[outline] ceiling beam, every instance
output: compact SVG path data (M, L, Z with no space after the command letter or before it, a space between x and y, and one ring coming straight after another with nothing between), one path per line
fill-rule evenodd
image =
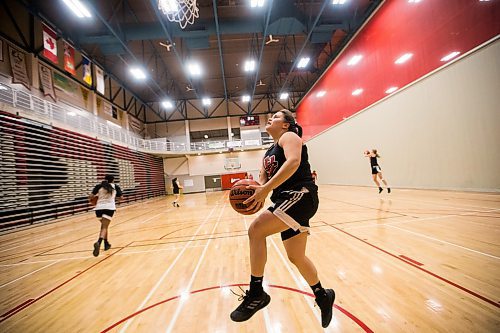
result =
M213 5L214 17L216 25L216 30L218 43L219 55L221 67L223 84L224 88L224 97L226 101L226 113L229 114L227 99L228 99L227 88L225 74L223 56L221 42L219 25L218 18L217 9L217 5L216 0L213 0Z

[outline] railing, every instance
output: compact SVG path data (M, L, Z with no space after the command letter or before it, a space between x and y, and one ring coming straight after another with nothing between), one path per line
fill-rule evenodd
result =
M0 83L0 102L22 110L28 111L47 122L56 121L72 127L79 131L84 131L103 138L108 138L122 143L132 148L154 152L192 152L232 150L242 150L245 148L250 148L261 147L273 141L265 139L245 140L196 142L189 145L181 142L170 142L166 138L150 140L142 139L134 133L124 129L117 125L109 123L85 110L80 109L76 107L66 108L28 93L4 84Z

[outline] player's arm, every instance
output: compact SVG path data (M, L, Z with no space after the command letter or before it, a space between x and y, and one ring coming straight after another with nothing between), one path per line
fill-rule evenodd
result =
M267 174L263 165L262 164L259 174L259 182L262 186L263 185L268 182Z
M116 200L119 204L123 199L123 193L121 189L118 185L115 184L115 189L117 193L116 194L116 198L117 198Z
M99 189L101 188L101 184L97 185L96 185L89 195L88 198L89 201L93 199L96 195L97 196Z

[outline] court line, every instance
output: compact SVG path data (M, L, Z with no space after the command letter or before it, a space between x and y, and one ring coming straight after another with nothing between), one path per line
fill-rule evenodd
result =
M348 226L343 229L350 229L348 230L354 229L370 227L379 226L389 226L397 224L402 224L412 222L417 222L433 220L441 219L450 217L459 216L457 217L466 216L476 216L473 214L482 213L486 213L500 210L500 208L496 209L492 209L492 210L481 211L469 212L457 214L448 214L436 216L421 218L416 218L407 220L392 222L384 223L370 224L358 226Z
M198 260L198 262L185 289L187 292L191 288L195 278L202 263L208 248L212 240L211 238L206 244ZM179 302L173 317L172 317L166 330L167 333L171 333L183 306L183 302ZM219 216L217 217L217 221L213 227L211 233L215 231L221 220L221 217L224 211L227 204L227 201L222 205Z
M199 226L195 233L182 249L181 251L170 265L147 295L146 297L136 309L136 312L141 310L150 299L159 287L160 285L173 268L179 259L183 254L187 248L187 247L193 240L200 231L201 229L206 223L208 221L219 204L217 203L212 209L209 214ZM132 320L128 321L128 319L120 331L120 333L124 333L132 323Z
M496 307L496 308L500 308L500 304L467 288L462 286L426 269L415 264L411 262L407 261L400 257L369 242L362 239L346 231L336 227L332 225L329 226L345 234L366 244L369 246L374 248L396 259L414 267L446 283L467 293L475 297Z
M59 262L60 261L57 261L31 272L24 275L9 282L2 285L0 285L0 288L4 287L10 284L22 279L35 273L53 265Z
M164 300L158 302L140 310L135 312L104 329L99 333L106 333L123 323L143 313L144 312L173 300L180 299L182 295L177 295ZM357 324L367 333L373 333L373 331L357 317L339 305L334 304L333 306L340 311ZM239 284L232 284L228 285L220 286L209 287L192 291L189 293L192 295L203 292L218 289L236 287L248 287L250 284ZM269 285L270 288L277 288L298 293L312 297L315 295L298 289L277 285Z
M466 247L446 241L437 238L431 237L421 233L415 232L391 225L387 225L387 227L389 227L401 230L415 235L421 237L432 240L449 245L453 246L472 252L489 257L496 259L500 259L500 257L483 252Z
M19 309L14 311L10 310L9 309L9 314L4 316L5 317L0 318L0 323L6 320L21 311L27 308L39 300L43 298L52 293L66 284L78 277L99 264L106 260L110 258L115 254L125 248L126 247L124 247L101 260L82 271L65 281L41 295L36 298L31 302L25 306L21 307L19 305L15 307Z

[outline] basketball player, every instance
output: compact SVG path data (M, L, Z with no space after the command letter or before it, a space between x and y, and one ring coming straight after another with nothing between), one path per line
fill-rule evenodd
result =
M180 189L184 188L180 185L180 184L177 178L177 177L173 179L172 178L172 182L173 194L175 195L175 199L172 203L174 207L180 207L178 203L177 203L179 199L180 195Z
M104 180L100 184L96 185L89 196L89 201L96 196L98 197L96 205L94 209L96 216L101 223L101 227L98 241L94 245L93 255L97 257L99 254L101 244L104 240L104 250L106 251L110 249L111 245L108 241L108 227L116 210L115 199L116 197L119 203L122 198L122 191L118 185L114 184L114 176L110 175L106 175Z
M311 174L312 178L313 178L313 182L316 183L317 177L317 173L314 169Z
M377 152L377 149L372 149L372 151L366 150L364 153L365 157L369 157L370 159L371 170L373 179L374 183L375 182L379 189L379 193L380 193L384 190L383 189L377 179L377 175L379 177L382 182L386 185L388 193L391 193L391 189L389 188L387 183L385 179L383 177L380 166L378 164L377 158L380 158L380 156Z
M261 208L268 194L272 191L271 201L275 204L255 218L248 230L250 249L250 262L251 270L250 289L246 291L241 304L229 315L233 321L241 322L250 319L256 312L269 304L270 296L264 291L262 286L264 270L267 259L266 237L279 232L289 259L298 269L313 291L321 311L322 327L328 327L332 317L332 308L336 293L331 289L324 289L321 284L315 266L305 254L309 225L309 220L316 212L319 204L317 187L312 180L307 150L301 139L302 131L289 110L284 109L275 113L267 122L266 131L272 136L274 143L265 154L259 180L261 185L249 185L256 193L243 203L249 204L248 210L253 211Z

